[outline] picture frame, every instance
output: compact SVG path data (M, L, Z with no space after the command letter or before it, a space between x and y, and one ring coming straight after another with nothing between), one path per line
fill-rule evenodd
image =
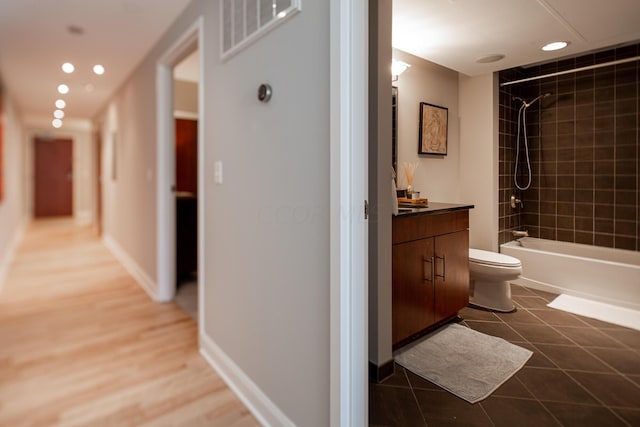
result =
M419 139L418 154L439 155L447 155L448 141L448 108L439 106L421 101L420 106L419 135Z

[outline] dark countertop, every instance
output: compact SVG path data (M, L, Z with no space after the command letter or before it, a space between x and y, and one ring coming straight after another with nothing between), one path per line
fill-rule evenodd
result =
M429 202L428 207L406 207L403 204L399 209L398 217L403 216L408 216L422 214L437 214L446 212L450 212L462 210L466 210L473 209L475 205L469 204L461 204L437 202Z

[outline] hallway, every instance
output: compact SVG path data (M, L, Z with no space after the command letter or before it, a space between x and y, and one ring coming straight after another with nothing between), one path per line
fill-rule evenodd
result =
M91 227L77 228L70 219L35 221L29 225L0 293L0 425L21 426L117 425L122 426L163 425L254 426L259 424L221 379L198 353L197 326L193 320L173 303L163 304L154 303L102 244Z

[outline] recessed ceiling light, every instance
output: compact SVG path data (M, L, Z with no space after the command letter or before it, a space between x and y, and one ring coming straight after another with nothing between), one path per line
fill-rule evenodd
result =
M55 101L55 105L58 109L62 109L66 107L66 103L63 99L59 99Z
M64 111L63 111L59 109L57 110L55 110L53 114L55 118L60 119L64 118Z
M476 59L476 63L491 63L499 61L505 58L505 54L490 54L478 58Z
M74 65L68 62L67 62L62 65L62 69L65 73L69 74L74 72L75 68Z
M93 67L94 74L100 75L104 74L105 70L103 66L98 64Z
M60 84L57 89L60 94L67 94L69 91L69 87L65 84Z
M562 41L555 41L557 42L552 42L545 45L541 48L544 51L553 51L565 48L568 44L568 42Z
M62 125L62 120L56 118L52 120L52 126L55 128L60 128Z

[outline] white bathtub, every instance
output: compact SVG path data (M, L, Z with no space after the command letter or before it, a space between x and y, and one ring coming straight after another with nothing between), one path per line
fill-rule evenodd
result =
M502 253L518 258L522 262L523 274L514 283L559 294L566 294L634 309L640 311L640 252L561 242L528 237L515 241L500 245Z

